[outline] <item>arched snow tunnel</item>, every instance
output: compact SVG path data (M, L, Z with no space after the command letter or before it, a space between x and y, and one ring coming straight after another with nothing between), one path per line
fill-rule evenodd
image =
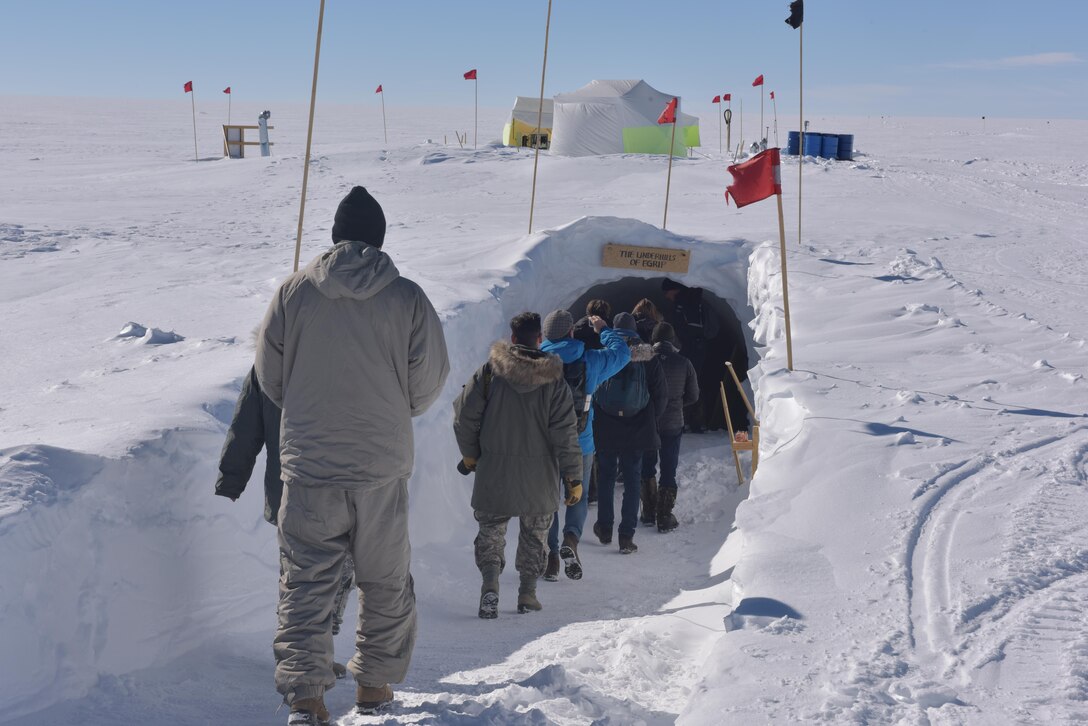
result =
M606 217L585 217L559 228L542 231L512 242L497 256L490 257L494 272L479 271L487 289L474 301L463 302L443 320L451 362L450 382L438 403L416 425L416 473L411 486L414 511L411 530L413 544L421 547L459 541L474 525L470 508L466 504L469 489L453 467L460 457L450 429L451 402L476 368L485 361L492 341L509 339L508 321L522 311L535 311L543 316L554 309L569 308L576 319L584 314L586 301L593 297L610 298L616 312L628 310L642 297L649 297L667 317L672 306L666 304L660 285L664 277L704 290L705 300L722 321L722 347L737 346L733 362L742 377L756 359L752 331L748 325L755 315L748 303L748 259L755 245L745 240L709 240L679 235L637 220ZM610 267L603 265L603 250L609 244L687 251L690 265L686 273ZM710 392L715 402L719 400L715 383ZM458 286L459 294L465 294L465 286Z

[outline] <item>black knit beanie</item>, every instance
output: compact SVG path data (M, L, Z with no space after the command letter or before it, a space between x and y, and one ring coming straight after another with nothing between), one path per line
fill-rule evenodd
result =
M660 342L667 342L675 346L676 344L676 338L674 329L672 325L666 322L661 322L656 325L652 332L651 341L654 345Z
M334 243L344 240L363 242L379 249L383 246L386 227L386 221L381 206L367 191L364 187L356 186L341 201L335 214L331 235Z

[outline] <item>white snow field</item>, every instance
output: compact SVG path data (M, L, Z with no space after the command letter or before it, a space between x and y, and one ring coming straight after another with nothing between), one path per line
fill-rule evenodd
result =
M389 109L389 144L376 108L318 105L305 218L303 262L326 248L335 204L355 184L365 185L384 206L389 225L385 249L428 292L443 320L454 368L441 400L417 422L411 529L420 630L413 666L392 710L378 718L354 715L351 683L340 683L326 697L338 724L772 724L799 722L874 724L1065 724L1088 717L1088 121L813 118L813 130L855 134L854 161L803 160L804 227L797 242L797 157L784 157L783 175L795 371L786 371L775 200L739 209L725 206L726 164L714 143L712 106L704 110L702 153L673 164L667 232L661 229L667 160L655 156L540 157L534 231L527 235L533 153L495 145L506 109L482 109L479 149L460 149L453 132L472 128L472 109ZM189 103L8 97L0 115L0 577L0 724L273 724L287 721L272 681L277 568L274 529L262 520L261 466L238 503L212 495L218 455L240 383L253 359L252 332L294 256L307 107L272 107L272 158L222 159L218 112L198 113L200 162L195 163ZM687 284L703 286L731 307L744 331L762 437L758 475L741 487L720 433L684 437L676 531L666 536L642 527L634 556L584 539L585 579L539 585L544 612L519 616L512 605L517 573L506 571L498 621L479 621L469 481L456 473L450 402L510 317L525 308L545 313L608 283L654 288L663 276L601 267L604 242L682 248L693 253ZM336 642L338 655L351 654L355 603ZM235 119L254 118L264 108L237 104Z

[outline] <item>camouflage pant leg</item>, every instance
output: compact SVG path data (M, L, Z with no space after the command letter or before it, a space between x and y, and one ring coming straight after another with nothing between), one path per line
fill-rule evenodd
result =
M553 519L554 514L533 516L524 516L519 518L520 526L519 537L515 562L515 567L523 579L536 579L543 575L546 565L546 545L547 535Z
M332 628L332 634L337 635L343 622L344 614L348 600L348 596L353 588L355 567L353 557L349 554L345 559L334 601Z
M507 527L510 517L492 515L479 511L474 511L474 516L479 525L479 531L474 541L475 560L478 568L483 572L490 568L496 568L500 572L505 568L505 540Z

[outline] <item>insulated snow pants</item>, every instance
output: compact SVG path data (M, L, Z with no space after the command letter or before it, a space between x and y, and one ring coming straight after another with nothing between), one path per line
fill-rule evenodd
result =
M277 632L274 642L276 688L290 705L299 699L319 697L334 684L332 622L343 562L349 553L354 557L356 582L360 592L360 612L355 654L347 666L358 684L376 686L402 681L406 675L416 635L415 599L410 571L407 479L372 489L353 490L285 484L278 529L282 569Z

